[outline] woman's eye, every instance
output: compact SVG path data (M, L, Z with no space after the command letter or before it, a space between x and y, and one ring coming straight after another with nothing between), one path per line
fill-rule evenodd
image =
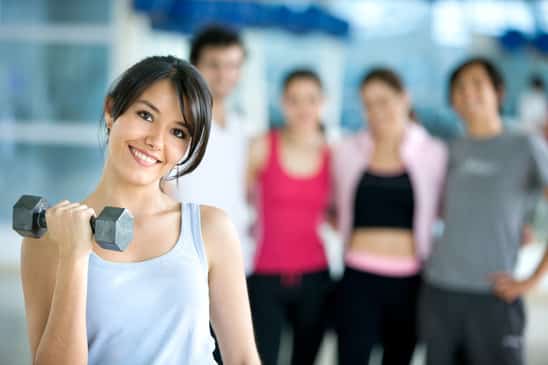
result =
M151 122L153 121L153 117L152 114L146 111L141 111L137 112L137 114L140 118L146 121Z
M172 131L173 135L177 137L178 138L182 139L186 138L186 133L181 129L173 129Z

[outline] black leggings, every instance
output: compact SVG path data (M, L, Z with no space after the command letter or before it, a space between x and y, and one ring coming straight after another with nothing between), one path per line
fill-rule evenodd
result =
M284 324L288 323L293 333L293 340L291 364L296 365L312 365L316 357L324 335L327 320L327 299L332 287L328 270L314 273L299 275L273 275L253 274L248 279L248 288L255 332L258 349L263 365L277 365L280 342Z
M411 361L417 339L417 302L420 284L420 275L398 278L382 276L356 270L346 267L344 275L339 285L337 313L337 321L339 365L359 365L368 364L371 351L374 346L378 344L382 345L383 351L382 365L408 365Z

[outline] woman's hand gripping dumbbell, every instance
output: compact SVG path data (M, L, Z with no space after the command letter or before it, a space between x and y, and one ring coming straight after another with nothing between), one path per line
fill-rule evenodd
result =
M79 203L71 203L64 201L50 208L46 199L39 196L23 195L13 207L13 229L21 235L27 237L41 238L49 228L51 237L58 241L60 254L72 254L79 250L91 250L92 234L96 235L95 240L102 248L112 250L121 251L125 250L133 238L133 217L127 208L105 207L99 216L95 217L93 209ZM81 237L90 237L89 242L85 242Z

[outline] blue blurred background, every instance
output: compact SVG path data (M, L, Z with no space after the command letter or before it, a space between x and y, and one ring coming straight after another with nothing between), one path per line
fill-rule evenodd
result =
M492 58L503 70L507 85L504 117L510 128L519 128L518 101L532 73L539 73L548 83L548 1L441 0L437 1L405 0L239 1L141 0L0 0L0 238L0 364L29 363L20 289L18 280L19 238L10 230L11 207L22 193L46 195L52 201L81 199L94 187L101 173L103 158L99 129L103 100L110 83L126 67L148 55L169 53L187 59L189 36L203 25L211 22L227 24L242 30L248 54L242 80L231 102L245 120L246 133L252 135L282 122L279 106L281 77L294 66L309 66L318 71L324 82L328 100L324 120L330 139L366 126L357 95L358 82L367 69L375 65L388 65L400 73L411 95L418 119L435 135L447 140L460 132L458 121L447 105L446 83L449 70L468 55L483 55ZM548 308L548 302L538 308Z

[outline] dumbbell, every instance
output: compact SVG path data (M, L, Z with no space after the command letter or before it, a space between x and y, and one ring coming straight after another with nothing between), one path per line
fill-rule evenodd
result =
M133 238L133 217L127 208L105 207L98 217L91 217L90 222L92 231L95 236L95 240L101 248L118 251L122 251L126 249ZM23 195L16 203L13 208L13 229L21 235L27 237L40 238L47 231L46 214L46 210L49 206L46 199L38 196L27 195Z

